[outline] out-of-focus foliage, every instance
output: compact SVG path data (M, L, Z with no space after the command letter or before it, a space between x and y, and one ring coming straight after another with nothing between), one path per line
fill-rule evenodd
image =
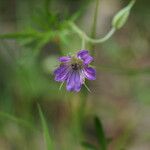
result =
M69 28L67 21L76 21L80 25L81 23L86 26L92 26L93 16L92 11L95 4L95 0L6 0L0 0L0 149L5 150L37 150L46 149L41 130L41 122L37 105L39 103L42 110L40 113L45 133L48 138L48 127L52 132L56 149L65 150L71 150L91 148L95 149L102 144L104 148L105 142L100 138L111 138L111 142L107 148L117 150L124 148L130 150L130 149L149 150L149 142L150 136L148 131L150 98L149 86L150 82L149 76L150 72L149 52L150 46L150 13L149 8L150 4L150 0L137 0L126 25L120 30L116 34L113 38L104 44L95 46L95 64L97 71L97 80L91 84L92 94L91 92L84 102L80 101L80 94L69 93L63 88L59 91L59 83L54 82L53 71L57 65L57 58L61 55L72 53L80 49L80 40ZM97 29L96 36L100 35L100 29L107 30L108 25L103 26L110 23L115 11L119 10L128 4L130 1L102 1L100 5L101 10L99 16L106 15L107 19L102 21L102 27ZM103 121L103 126L105 133L103 137L97 138L97 132L93 123L93 117L96 113ZM84 147L81 146L81 141L91 141L83 143ZM47 125L43 117L43 113L47 121ZM107 12L112 12L111 15L107 16ZM86 108L83 107L86 100ZM85 116L82 115L84 111Z

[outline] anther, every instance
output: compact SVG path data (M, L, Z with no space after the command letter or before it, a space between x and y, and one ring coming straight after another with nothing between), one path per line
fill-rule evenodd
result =
M74 70L78 70L79 69L79 65L76 63L72 64L71 65L72 69Z

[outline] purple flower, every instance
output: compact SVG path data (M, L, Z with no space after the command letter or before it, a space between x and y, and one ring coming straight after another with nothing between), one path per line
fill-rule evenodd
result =
M66 87L68 91L72 91L79 92L81 88L81 87L85 82L85 78L87 78L89 80L95 80L96 78L96 70L91 67L89 67L89 64L93 61L93 57L90 56L88 51L86 50L80 50L76 55L72 56L64 56L59 58L59 62L61 63L59 67L54 71L55 79L56 81L61 82L66 82Z

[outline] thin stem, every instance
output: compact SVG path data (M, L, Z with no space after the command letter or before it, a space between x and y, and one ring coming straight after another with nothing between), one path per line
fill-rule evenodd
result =
M102 43L106 41L115 33L116 29L112 27L111 29L103 38L99 39L93 39L87 36L86 38L89 39L87 40L93 43Z
M98 13L99 4L100 0L96 0L96 3L94 17L92 27L91 37L94 38L95 38L96 34L97 23Z
M82 46L81 44L82 49L86 49L85 48L86 43L84 38L82 36Z
M100 0L96 0L95 9L94 17L91 31L91 38L96 38L96 35L97 23L98 14L99 10L99 6ZM89 47L92 51L91 52L91 53L94 57L95 51L93 51L93 48L94 50L96 45L94 43L90 43Z
M87 85L86 84L85 82L84 85L85 87L88 91L89 92L91 93L91 91Z
M59 88L59 90L61 90L64 83L65 82L62 82Z
M112 27L110 31L102 38L98 39L94 39L90 37L80 29L72 22L69 22L69 24L76 33L78 33L79 36L82 37L87 41L93 43L102 43L106 41L115 33L116 29Z
M100 0L96 0L96 3L94 16L92 28L91 33L91 38L96 38L97 24L97 22L98 18L97 20L98 16L99 8ZM93 50L97 47L96 46L94 43L90 43L89 48L91 51L92 49L91 54L94 58L95 54L95 51Z

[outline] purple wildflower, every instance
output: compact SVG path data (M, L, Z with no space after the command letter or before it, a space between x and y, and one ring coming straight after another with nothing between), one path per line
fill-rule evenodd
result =
M59 67L54 71L55 79L56 81L61 82L65 82L66 80L66 87L68 91L72 91L79 92L81 88L82 84L86 83L85 82L85 78L87 78L89 80L95 80L96 78L96 70L91 67L89 67L89 64L93 61L93 57L90 56L88 51L86 50L80 50L76 55L72 56L64 56L59 58L59 62L61 63Z

